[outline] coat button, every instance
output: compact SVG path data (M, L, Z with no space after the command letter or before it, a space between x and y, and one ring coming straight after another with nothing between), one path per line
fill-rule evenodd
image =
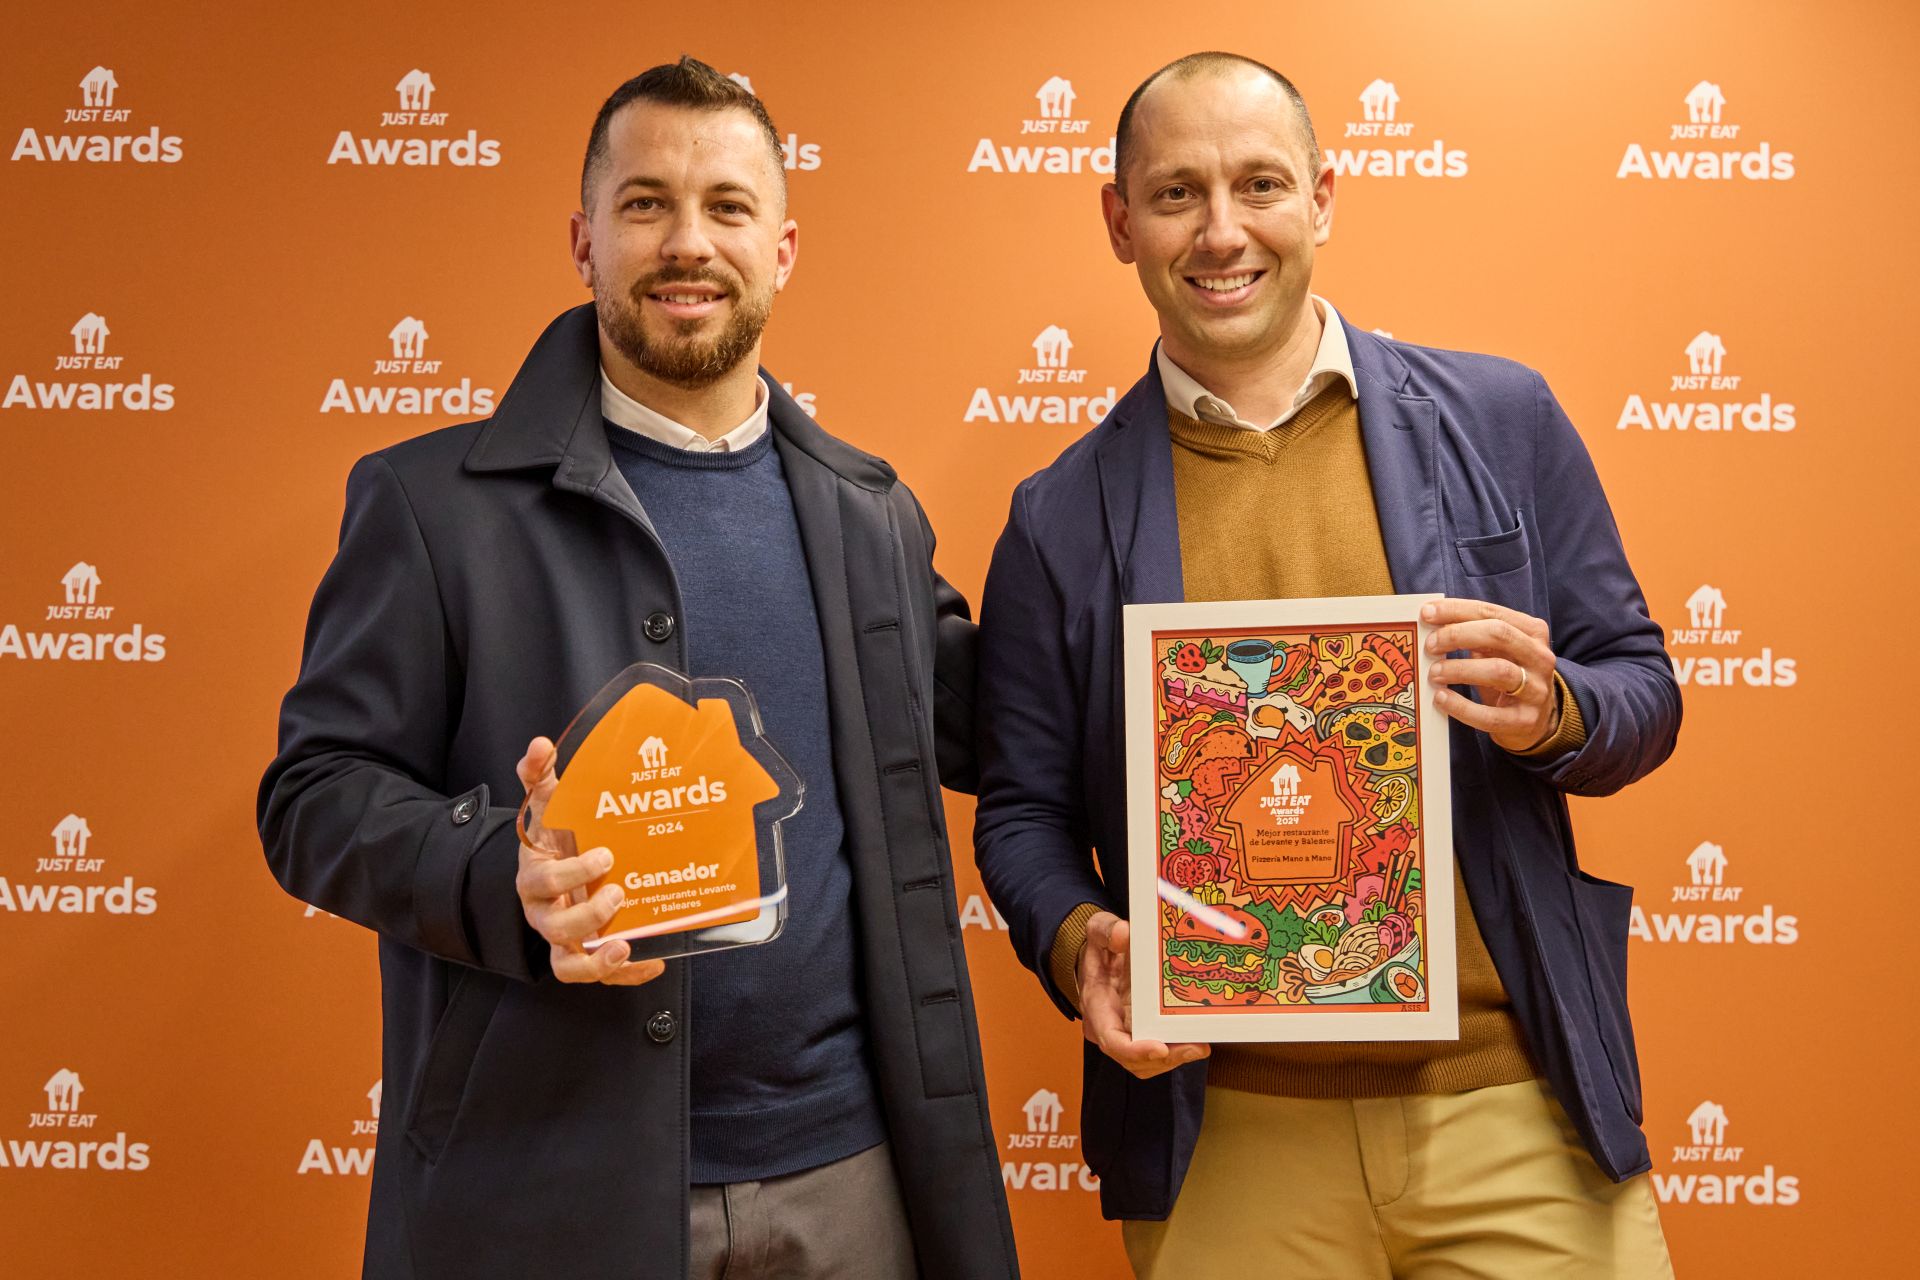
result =
M469 796L456 803L451 812L451 821L456 825L464 825L474 817L478 807L476 799Z
M663 643L672 636L675 625L673 617L666 613L657 611L650 614L644 621L644 633L648 639L657 643Z
M649 1038L658 1044L666 1044L674 1038L677 1030L677 1021L670 1011L662 1010L654 1014L649 1020L646 1027Z

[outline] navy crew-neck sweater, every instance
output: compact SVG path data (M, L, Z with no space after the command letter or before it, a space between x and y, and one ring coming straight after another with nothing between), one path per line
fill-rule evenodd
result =
M690 1079L692 1181L701 1184L758 1180L811 1168L869 1149L886 1136L867 1055L854 938L852 874L833 772L822 639L791 496L770 430L738 452L691 453L608 423L615 461L663 541L678 583L689 676L740 678L754 694L767 736L806 782L805 807L783 828L790 911L782 935L772 943L699 955L691 958Z

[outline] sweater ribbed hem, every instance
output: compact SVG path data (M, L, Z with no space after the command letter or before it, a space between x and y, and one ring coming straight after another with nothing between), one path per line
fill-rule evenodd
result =
M828 1087L787 1098L768 1108L719 1112L691 1111L691 1181L699 1185L763 1180L821 1166L876 1146L888 1135L872 1080L863 1066L831 1081Z
M1463 1052L1445 1053L1411 1061L1367 1061L1365 1051L1378 1047L1372 1044L1314 1046L1305 1054L1293 1045L1217 1045L1209 1060L1208 1085L1271 1096L1324 1099L1385 1097L1434 1093L1450 1093L1535 1079L1540 1075L1519 1039L1517 1025L1503 1035L1500 1027L1480 1027L1470 1032L1463 1020L1461 1045L1477 1042ZM1486 1015L1485 1020L1511 1023L1511 1017L1502 1011ZM1432 1050L1434 1043L1420 1041L1421 1051Z
M1542 742L1530 748L1512 753L1522 758L1549 758L1584 746L1587 738L1587 730L1576 699L1562 677L1556 672L1554 676L1559 707L1559 723L1555 732Z
M1061 924L1049 953L1049 972L1057 987L1065 994L1077 1010L1081 1006L1077 977L1077 962L1087 939L1087 921L1102 908L1092 903L1084 903L1076 907Z

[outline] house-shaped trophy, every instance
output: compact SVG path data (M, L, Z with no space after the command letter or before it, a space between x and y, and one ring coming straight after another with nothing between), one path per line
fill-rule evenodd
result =
M555 786L534 786L519 812L519 834L528 845L566 857L603 846L614 855L612 870L582 891L582 898L611 882L623 888L625 900L600 935L584 944L589 951L614 940L628 941L633 959L669 958L770 941L780 934L788 910L781 828L804 804L804 783L765 736L751 692L736 679L689 678L657 664L641 663L623 670L584 707L557 741Z

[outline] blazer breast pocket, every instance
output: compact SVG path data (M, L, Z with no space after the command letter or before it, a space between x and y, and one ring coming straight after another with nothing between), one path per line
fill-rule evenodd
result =
M1524 513L1515 511L1513 528L1490 534L1455 538L1454 542L1459 568L1465 582L1464 594L1470 597L1488 600L1530 615L1539 613L1534 601L1531 565L1531 545Z

